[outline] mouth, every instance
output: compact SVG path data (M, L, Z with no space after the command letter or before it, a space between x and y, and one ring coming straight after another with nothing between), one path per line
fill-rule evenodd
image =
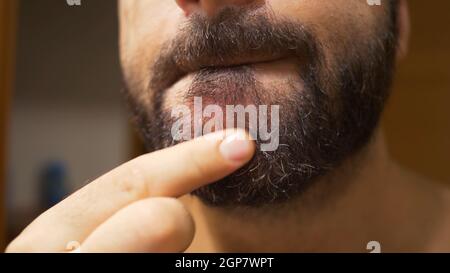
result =
M282 54L275 54L270 56L266 55L251 55L244 57L240 56L236 56L229 58L220 58L222 57L194 60L196 61L184 59L183 60L175 59L176 66L179 70L178 71L166 88L168 88L172 86L180 80L191 74L199 73L199 71L212 70L217 71L226 70L231 68L244 67L244 66L251 67L269 66L273 64L277 64L286 60L292 60L288 55Z
M300 71L297 59L284 57L284 58L273 58L260 59L250 62L244 62L234 63L230 65L209 66L181 74L179 78L175 79L173 84L159 94L162 98L164 110L170 110L173 105L185 105L190 107L195 97L202 97L204 105L218 105L223 108L227 105L260 105L262 100L265 100L267 105L272 101L277 101L284 93L287 90L294 87L301 91L303 87L301 80L299 80Z
M212 58L200 58L196 60L182 59L175 59L175 62L179 68L185 72L186 74L195 72L202 69L212 68L215 69L256 64L261 63L266 63L276 61L283 58L288 57L285 55L280 53L280 54L265 55L259 54L249 54L246 56L228 56L225 58L219 55Z

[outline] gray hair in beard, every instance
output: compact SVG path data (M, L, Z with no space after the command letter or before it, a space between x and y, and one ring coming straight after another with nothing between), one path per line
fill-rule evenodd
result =
M176 38L170 42L152 67L153 75L149 87L152 105L143 105L127 92L129 104L147 147L151 151L175 145L170 132L173 121L169 113L162 108L166 89L188 71L198 71L188 92L189 96L206 94L210 90L219 86L224 89L235 90L235 96L227 97L226 101L239 103L239 94L252 98L255 103L272 104L264 95L274 90L266 90L253 76L251 68L243 66L216 69L217 60L231 61L242 56L288 56L299 61L299 79L304 85L303 90L296 90L295 83L288 86L288 90L281 90L287 96L278 99L277 104L281 104L280 129L280 148L273 152L258 152L245 167L217 182L203 187L192 192L205 203L213 206L230 207L244 206L257 207L282 203L300 196L317 180L339 166L343 160L355 154L368 143L378 122L389 92L394 65L396 42L396 17L389 18L384 28L366 42L364 47L358 48L357 42L347 56L336 56L336 63L331 66L325 65L325 56L313 30L300 22L274 18L267 9L259 8L255 9L228 7L211 20L196 13L180 30Z

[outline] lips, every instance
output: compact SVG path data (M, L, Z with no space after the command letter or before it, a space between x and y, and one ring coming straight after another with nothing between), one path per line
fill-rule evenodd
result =
M199 14L191 16L187 22L181 25L177 35L164 45L152 69L151 89L157 96L173 85L186 75L210 69L215 71L226 70L246 66L250 67L258 64L269 63L287 58L304 63L310 61L308 56L315 56L315 44L310 33L304 25L295 24L289 21L273 20L265 9L257 9L253 11L237 9L225 9L214 18L205 18Z
M221 69L225 70L231 68L242 66L249 66L261 64L266 64L279 61L280 60L288 58L288 56L283 54L264 55L260 54L249 54L245 56L228 56L225 58L219 56L216 58L199 58L194 60L190 60L186 58L174 59L177 68L179 69L179 73L177 75L169 85L168 88L189 74L196 73L200 71L209 69L217 71Z
M260 61L254 63L231 66L205 68L187 75L168 88L163 97L170 103L164 105L169 106L175 104L185 104L189 107L191 100L195 97L201 97L206 105L217 105L224 108L228 105L260 105L263 99L269 101L278 99L286 89L295 86L298 90L302 90L303 86L296 81L301 72L298 65L293 58L283 58L278 60L262 62Z

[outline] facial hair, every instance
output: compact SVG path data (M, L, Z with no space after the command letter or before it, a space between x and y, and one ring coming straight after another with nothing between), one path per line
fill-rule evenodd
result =
M358 153L369 141L377 125L389 94L394 65L397 32L395 15L383 21L383 27L372 35L368 35L359 47L357 40L351 50L344 50L329 63L323 45L319 41L313 28L301 22L277 19L266 9L251 10L237 7L227 7L211 20L199 14L194 14L175 39L168 43L153 66L154 73L147 92L151 95L152 105L144 105L132 96L128 97L136 121L149 151L165 148L177 144L171 136L171 126L174 121L169 111L163 107L166 97L165 90L186 72L198 69L189 90L184 94L183 101L189 102L195 96L209 97L219 104L242 104L243 98L255 105L280 104L280 147L274 152L264 152L257 148L257 153L249 163L238 171L214 183L195 190L193 194L210 206L231 207L243 206L256 207L282 203L299 197L324 176L340 166L342 162ZM230 60L253 54L257 56L270 54L287 56L298 63L298 78L277 90L269 90L257 80L250 64L219 69L215 66L217 59ZM275 92L286 94L275 101L270 95ZM257 138L256 143L259 148L261 143Z

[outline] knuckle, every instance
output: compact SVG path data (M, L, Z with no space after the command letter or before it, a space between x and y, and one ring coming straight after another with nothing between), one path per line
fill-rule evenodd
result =
M114 176L112 183L117 190L122 193L128 195L133 199L141 198L147 196L148 196L148 183L143 171L138 164L129 164L124 165L121 169L119 175Z

